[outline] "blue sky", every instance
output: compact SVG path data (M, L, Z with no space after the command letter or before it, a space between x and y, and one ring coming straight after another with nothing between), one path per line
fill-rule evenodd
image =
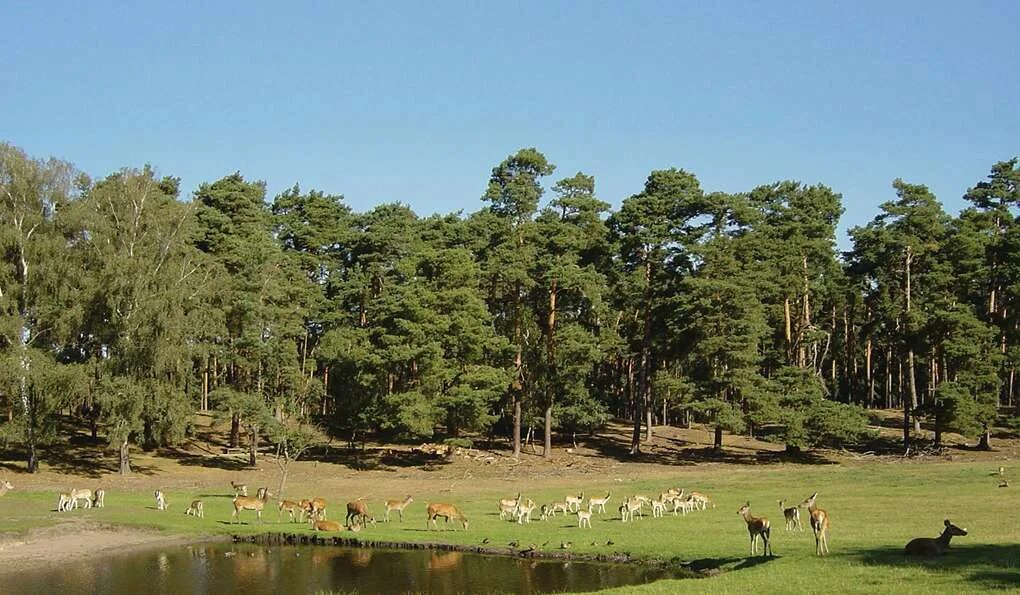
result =
M740 191L783 178L828 184L844 196L844 228L868 221L892 194L889 183L896 177L930 186L952 211L959 210L961 193L985 176L993 163L1020 154L1020 77L1016 72L1020 2L959 2L386 2L382 3L266 2L81 3L0 1L5 28L0 40L0 137L38 156L58 155L96 176L149 162L163 173L180 176L185 192L236 170L267 183L270 196L295 183L343 195L359 211L387 201L405 201L421 214L478 209L491 167L518 148L535 145L559 167L550 182L580 170L596 176L598 195L614 205L641 188L649 170L677 166L696 173L707 190Z

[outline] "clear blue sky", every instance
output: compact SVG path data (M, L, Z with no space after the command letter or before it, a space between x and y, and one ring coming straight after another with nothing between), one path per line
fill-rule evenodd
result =
M889 184L895 177L929 185L954 213L966 188L983 178L993 163L1020 154L1020 77L1017 68L1020 2L997 2L674 2L385 2L381 3L297 2L31 2L0 0L4 31L0 39L0 137L36 155L66 158L94 176L149 162L165 174L181 176L185 193L236 170L268 183L269 197L294 183L344 195L358 211L386 201L404 201L421 213L477 210L492 166L520 147L536 146L558 166L554 180L581 170L596 176L598 195L615 205L641 188L649 170L674 166L694 171L708 190L739 191L782 178L825 183L844 195L844 228L868 221L892 195Z

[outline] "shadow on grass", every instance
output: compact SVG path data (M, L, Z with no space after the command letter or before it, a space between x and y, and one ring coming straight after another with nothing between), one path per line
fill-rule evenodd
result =
M942 571L949 570L962 576L967 580L975 583L975 588L1014 588L1020 585L1020 543L1014 544L956 545L956 543L945 555L934 557L905 556L903 547L889 547L866 550L855 555L863 564L908 568L924 568L934 571Z
M707 558L699 559L684 563L683 566L699 573L707 573L711 574L751 568L778 559L778 556L756 556L752 557L740 558L735 557L723 558Z

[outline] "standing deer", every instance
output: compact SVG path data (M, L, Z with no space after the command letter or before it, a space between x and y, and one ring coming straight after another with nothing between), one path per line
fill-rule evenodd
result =
M757 548L757 540L760 535L764 544L763 555L773 555L770 543L770 521L765 517L755 517L751 515L749 502L746 502L737 512L745 521L751 542L751 556L755 555Z
M714 509L716 504L706 495L696 491L694 491L689 494L688 499L694 501L703 512L707 507L710 503Z
M282 500L278 502L278 521L282 521L282 513L286 510L289 514L289 519L291 523L295 522L295 515L297 515L298 522L303 522L306 506L302 506L301 502L296 502L289 500Z
M92 503L94 507L99 508L105 508L105 489L99 488L95 490Z
M809 520L815 536L816 542L816 555L825 555L829 553L827 530L828 531L830 517L826 511L817 507L815 501L819 493L815 492L800 505L807 507L810 515Z
M385 510L385 521L389 522L389 516L391 511L396 510L398 513L400 522L402 522L404 509L412 503L413 499L411 495L407 495L404 500L388 500L384 502Z
M237 483L232 480L230 482L231 486L234 490L235 496L247 496L247 485L242 483Z
M795 529L803 530L800 518L800 507L796 506L788 508L784 507L785 500L778 500L779 508L784 514L786 524L785 529L788 531Z
M154 495L156 507L157 511L164 511L168 510L169 505L167 500L163 491L157 489L154 491Z
M584 498L582 490L577 497L571 496L566 496L565 501L569 508L571 512L577 512L581 507Z
M537 507L537 505L533 500L529 498L526 504L519 504L516 514L518 524L529 523L531 522L531 516L533 512Z
M430 521L432 529L437 529L436 522L436 517L443 517L447 525L451 519L456 519L460 520L463 526L464 530L468 530L468 520L455 506L445 503L430 503L427 507L427 520L426 527L428 530Z
M904 555L933 556L942 555L948 551L951 538L954 536L965 536L968 534L966 529L962 529L952 524L948 518L944 522L945 528L942 533L938 538L916 538L910 541L905 547Z
M71 507L75 509L78 507L78 500L84 500L83 508L91 508L93 497L92 490L88 489L72 489L70 493Z
M62 512L71 510L71 505L72 501L70 492L60 493L59 496L57 510L58 512Z
M345 520L345 525L350 526L358 524L365 525L370 521L374 523L374 517L370 516L367 505L364 501L364 497L347 503L347 514Z
M516 517L516 513L520 503L521 495L519 492L515 499L500 499L499 503L500 519L505 520L509 517L511 521Z
M268 491L263 491L260 497L255 498L244 496L236 496L233 500L233 506L234 510L232 516L232 521L240 522L239 513L243 510L252 510L256 512L259 523L263 522L261 515L265 505L266 501L270 495Z
M186 510L184 514L195 516L199 518L204 518L204 506L202 500L194 500Z
M5 495L9 491L13 489L13 485L5 478L0 484L0 496Z
M586 525L590 530L591 526L592 509L589 504L587 511L583 510L577 510L578 526L580 528L584 528Z
M326 500L320 497L317 497L307 502L307 510L310 519L326 520L326 507L327 503Z
M611 497L611 492L607 492L607 495L603 498L590 497L589 502L589 509L595 510L601 513L605 513L605 506L609 501Z

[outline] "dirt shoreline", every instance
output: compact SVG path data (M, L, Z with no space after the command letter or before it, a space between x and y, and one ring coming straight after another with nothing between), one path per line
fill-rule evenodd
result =
M74 522L39 528L34 528L22 533L0 533L0 574L21 572L41 568L51 564L55 561L79 560L96 556L139 551L148 548L171 546L225 539L225 537L176 535L158 531L106 525L95 523L79 523Z

